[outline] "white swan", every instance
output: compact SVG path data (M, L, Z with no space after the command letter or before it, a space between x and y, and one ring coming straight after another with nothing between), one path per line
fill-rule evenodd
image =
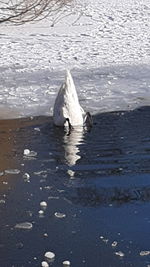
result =
M68 125L70 129L73 126L83 126L88 116L89 118L89 115L91 120L91 118L90 114L85 112L81 106L80 106L76 90L73 79L69 70L68 71L67 69L65 82L61 86L55 101L53 113L53 120L55 125L58 126L66 126Z

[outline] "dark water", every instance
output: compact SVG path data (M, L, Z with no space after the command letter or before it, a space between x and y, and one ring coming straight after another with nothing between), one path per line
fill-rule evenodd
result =
M80 128L76 129L69 135L61 129L53 127L52 118L40 117L27 119L7 120L0 121L0 227L0 267L6 267L12 266L16 267L41 266L46 251L53 251L56 255L55 259L49 266L61 267L64 260L70 260L72 267L105 267L134 266L139 267L150 266L150 156L150 107L144 107L133 111L98 114L94 118L94 125L91 131L87 131ZM16 224L23 222L31 222L33 226L31 230L15 228ZM39 215L40 201L46 201L47 205L43 217ZM67 215L63 218L58 218L54 215L57 211ZM24 148L34 152L29 155L24 155ZM145 256L139 255L144 251L148 251ZM116 252L122 252L124 256L116 255ZM116 240L116 246L111 245Z

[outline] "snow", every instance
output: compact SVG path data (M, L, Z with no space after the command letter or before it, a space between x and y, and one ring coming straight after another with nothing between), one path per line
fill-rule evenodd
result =
M1 118L23 117L34 115L51 115L55 97L62 82L67 68L71 69L83 108L89 109L93 113L122 109L132 109L144 105L148 105L150 101L150 79L149 75L150 67L150 51L149 47L150 37L150 33L149 0L129 0L125 1L113 0L95 0L79 1L74 2L68 13L73 12L70 16L63 14L60 16L62 19L52 17L40 22L14 27L16 26L1 25L0 40L1 53L0 54L0 108Z

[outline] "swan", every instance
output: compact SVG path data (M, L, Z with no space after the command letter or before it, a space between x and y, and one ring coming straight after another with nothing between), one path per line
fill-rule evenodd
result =
M69 126L69 129L71 129L75 126L83 126L87 121L90 125L92 123L91 116L89 112L85 112L81 106L80 105L74 82L71 74L69 70L66 71L66 76L65 81L61 86L57 96L54 104L53 115L53 120L55 125L58 126Z

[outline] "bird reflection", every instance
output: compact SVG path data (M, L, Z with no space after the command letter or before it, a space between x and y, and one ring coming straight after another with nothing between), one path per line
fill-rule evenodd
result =
M84 131L83 127L76 127L78 128L73 128L69 134L64 135L64 141L65 157L66 161L69 166L74 166L79 159L81 158L80 153L80 146L83 141L83 137L84 135L83 131ZM72 176L72 173L71 174Z

